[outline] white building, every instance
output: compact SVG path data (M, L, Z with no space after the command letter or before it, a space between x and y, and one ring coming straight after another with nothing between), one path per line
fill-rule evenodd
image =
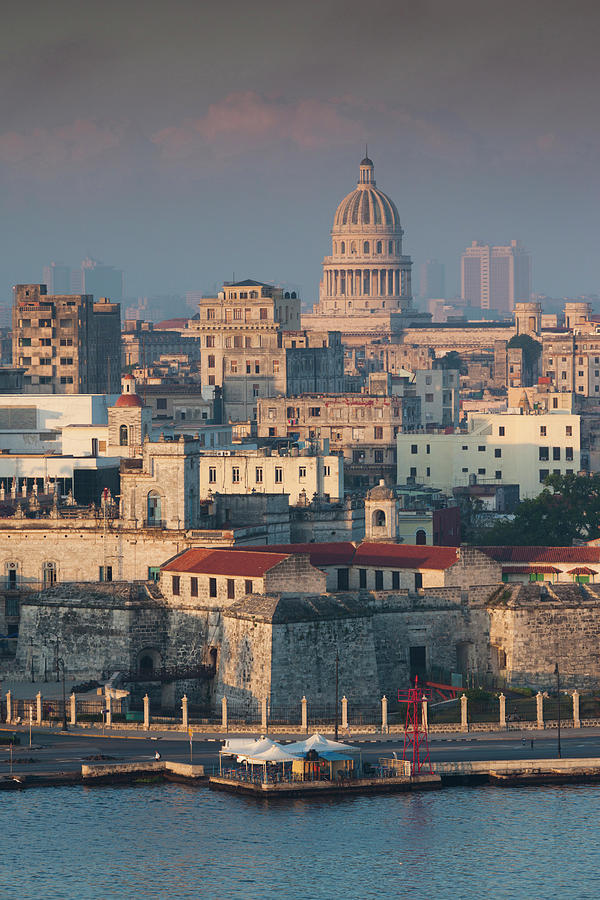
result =
M319 455L303 451L298 455L268 455L271 451L237 449L233 451L219 451L202 454L199 459L200 499L206 499L210 492L228 494L251 493L288 493L290 505L296 505L306 497L310 502L314 495L328 496L331 501L341 500L344 496L343 458L337 455Z
M410 434L399 434L397 438L397 483L404 483L409 479L415 479L421 484L450 492L455 486L463 486L473 482L507 484L520 484L520 499L536 496L541 490L544 479L550 474L575 474L580 468L580 417L564 412L523 414L511 409L507 413L491 414L468 414L467 430L447 434L442 432Z

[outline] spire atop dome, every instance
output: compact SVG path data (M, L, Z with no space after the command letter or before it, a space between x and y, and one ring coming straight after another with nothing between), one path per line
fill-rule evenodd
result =
M375 186L374 169L374 165L372 161L368 156L368 145L366 145L366 154L360 164L358 186L366 184Z

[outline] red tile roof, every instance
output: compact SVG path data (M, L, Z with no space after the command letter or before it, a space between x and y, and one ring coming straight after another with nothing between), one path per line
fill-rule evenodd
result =
M580 566L572 569L568 571L568 574L577 576L584 575L595 575L599 573L595 570L585 566Z
M600 563L600 547L591 547L587 546L571 547L521 546L481 546L477 548L498 562L527 563L541 562L552 563Z
M161 567L162 571L181 573L216 575L259 577L287 558L290 554L242 550L233 553L228 549L215 550L199 548L185 551Z
M540 564L541 565L521 566L502 566L502 574L559 574L560 570L553 566Z
M316 567L331 566L380 566L384 568L433 569L444 570L456 563L459 557L458 548L448 547L371 542L363 542L357 546L349 542L331 542L329 543L313 543L259 546L262 552L277 552L286 554L309 553L311 565Z
M384 567L436 569L444 570L455 564L459 558L459 548L434 546L368 542L363 542L357 547L354 560L354 565L380 565Z

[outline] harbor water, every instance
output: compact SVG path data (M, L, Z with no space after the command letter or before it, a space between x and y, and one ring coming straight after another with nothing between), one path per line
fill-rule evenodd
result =
M600 891L599 809L600 786L570 786L523 788L454 788L443 791L383 796L264 802L173 784L147 784L131 787L64 787L1 793L0 816L3 826L0 897L27 900L134 900L150 898L226 900L371 900L375 898L485 898L523 900L598 898Z

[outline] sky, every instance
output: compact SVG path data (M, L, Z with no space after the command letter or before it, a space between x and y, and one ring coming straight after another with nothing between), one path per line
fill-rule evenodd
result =
M446 263L448 295L458 290L460 252L475 238L498 244L519 238L533 254L533 290L556 297L600 293L600 254L598 250L600 91L597 41L600 5L582 0L561 4L545 0L503 0L502 4L469 0L307 0L303 2L158 0L24 0L5 9L0 37L0 192L3 223L0 246L0 284L7 299L12 283L41 281L42 267L53 259L75 265L87 254L124 269L128 296L211 291L226 279L249 277L296 287L307 304L315 301L335 207L354 186L367 141L378 184L397 203L405 233L404 246L417 266L430 257Z

